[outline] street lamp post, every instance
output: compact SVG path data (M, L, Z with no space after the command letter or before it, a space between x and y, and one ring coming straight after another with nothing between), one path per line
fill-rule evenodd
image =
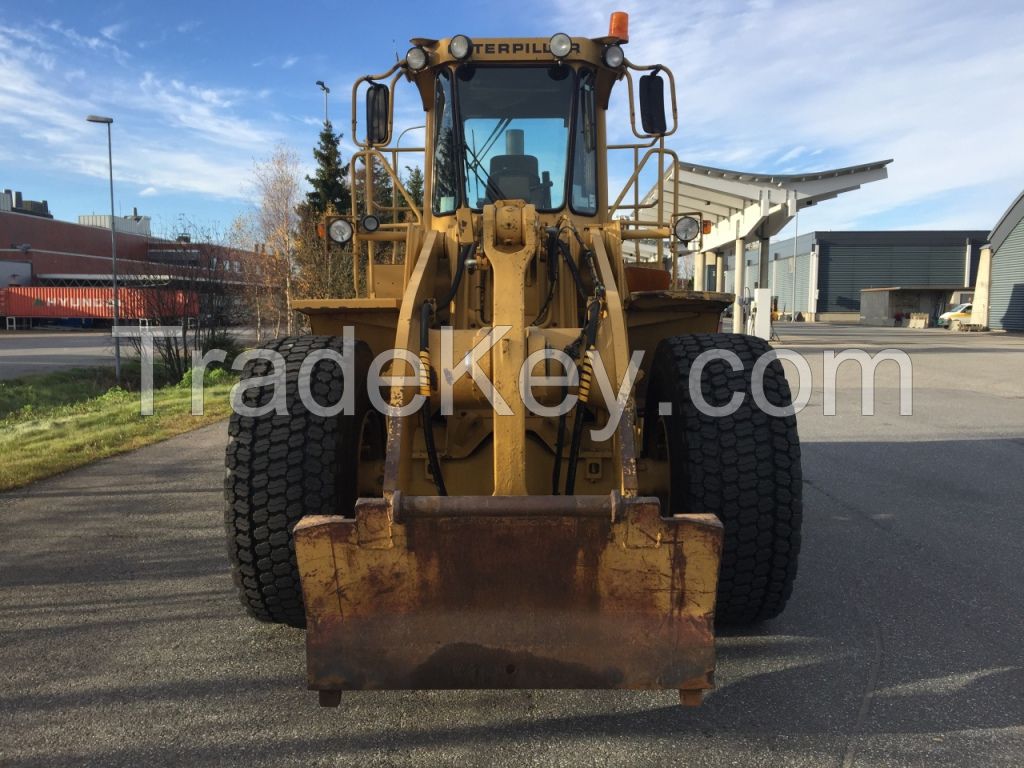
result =
M415 125L417 126L412 126L405 129L399 134L396 143L396 147L399 146L402 138L405 134L413 130L422 129L426 127L425 125Z
M120 341L117 331L119 324L119 292L118 287L114 197L112 158L112 144L111 125L114 120L110 117L88 115L87 122L106 124L108 140L108 161L111 214L110 229L111 233L112 265L113 317L112 321L115 358L115 378L117 387L121 387L121 366Z
M325 125L329 122L328 117L328 95L330 91L329 87L322 80L318 80L315 84L323 91L324 97L324 121Z

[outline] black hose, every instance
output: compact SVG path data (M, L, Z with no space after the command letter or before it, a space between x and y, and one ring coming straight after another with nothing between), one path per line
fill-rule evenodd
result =
M447 307L453 301L460 286L464 271L466 261L472 257L476 250L476 242L460 247L456 270L449 292L443 298L438 300L437 305L438 308Z
M420 394L424 396L424 401L420 413L425 446L432 477L440 497L447 494L434 439L432 423L431 392L431 377L432 373L429 354L429 329L434 312L434 307L431 301L427 299L421 308L420 343Z
M561 251L559 247L559 234L560 230L555 227L550 227L546 229L547 239L546 247L547 257L548 293L536 317L530 326L537 326L546 319L557 285L559 274L559 266L561 259Z
M465 264L475 251L477 244L471 243L460 248L456 271L448 293L435 304L430 300L425 300L421 308L420 329L420 394L424 396L424 403L420 411L425 447L432 476L439 495L446 496L447 494L433 433L431 399L432 371L429 352L429 331L436 313L436 308L450 305L457 293L461 283L465 268Z
M586 299L586 293L578 267L572 258L571 251L568 244L563 241L559 240L559 249L562 253L567 264L580 297Z
M585 330L585 341L581 366L578 397L574 419L568 466L566 474L565 495L574 495L574 489L582 435L584 418L587 410L586 405L589 399L592 374L592 361L589 353L595 349L597 329L603 303L596 299L591 301L587 311L588 315ZM560 422L560 431L564 429L564 424Z

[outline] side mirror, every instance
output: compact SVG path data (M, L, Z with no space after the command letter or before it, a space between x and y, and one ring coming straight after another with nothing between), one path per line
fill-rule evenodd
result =
M667 133L664 99L664 83L658 74L643 75L639 81L639 94L642 129L646 135L661 135Z
M389 105L389 90L386 85L379 83L374 83L369 86L366 97L367 131L367 143L371 145L383 145L388 143L389 137L390 110Z

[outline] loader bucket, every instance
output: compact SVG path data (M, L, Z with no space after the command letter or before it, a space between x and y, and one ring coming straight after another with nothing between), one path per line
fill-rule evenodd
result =
M331 516L308 516L295 527L294 537L306 610L308 683L324 705L337 705L342 690L452 688L602 688L679 689L684 703L696 703L713 685L714 653L713 616L723 527L714 515L696 514L662 518L657 498L624 499L619 496L518 496L404 497L398 492L389 499L360 499L353 519Z

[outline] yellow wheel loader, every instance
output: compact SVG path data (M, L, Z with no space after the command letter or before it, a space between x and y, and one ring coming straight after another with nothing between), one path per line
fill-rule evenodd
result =
M246 366L227 447L226 522L230 559L243 604L255 618L306 628L308 684L324 705L337 705L342 691L363 689L556 688L678 689L682 704L696 704L713 685L715 623L748 624L778 615L789 597L796 571L801 519L801 453L782 365L759 338L717 332L731 294L694 291L680 273L679 245L698 248L706 222L680 207L672 192L654 208L641 203L637 185L645 166L661 180L677 156L664 145L677 126L674 79L665 66L636 66L623 55L628 38L624 15L615 14L609 36L593 39L557 34L548 39L414 39L406 57L383 74L359 78L352 91L351 211L324 221L324 232L351 259L354 298L293 301L315 334L279 339ZM425 148L402 147L393 133L396 85L414 85L425 114ZM634 142L610 145L605 115L613 87L625 87ZM633 174L615 199L608 194L609 156L617 149L633 160ZM398 169L417 155L425 176L422 200L403 187ZM640 259L640 242L656 259Z

